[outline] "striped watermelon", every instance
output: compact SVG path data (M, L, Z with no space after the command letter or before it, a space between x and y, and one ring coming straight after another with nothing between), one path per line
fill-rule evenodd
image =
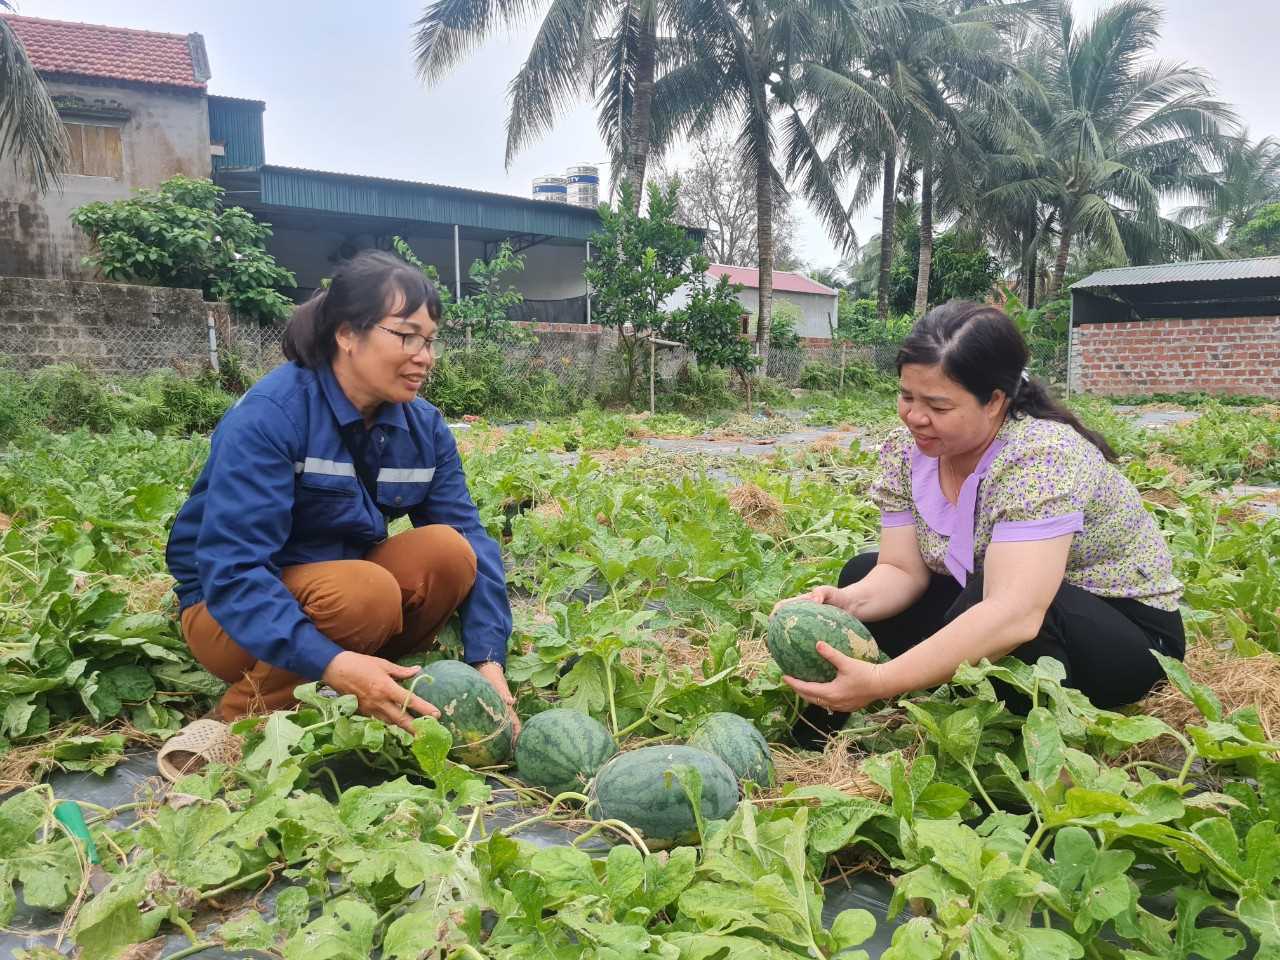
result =
M849 656L865 660L875 659L878 655L878 649L867 628L856 618L835 606L807 601L795 601L779 608L769 620L767 642L770 653L786 675L801 680L815 682L829 682L836 677L836 669L816 651L816 643L823 641Z
M516 744L515 754L520 777L527 782L554 795L568 791L582 791L602 765L618 752L617 744L604 726L587 714L567 708L556 708L536 714L525 723Z
M591 784L589 808L597 818L619 820L636 829L648 839L663 841L680 839L696 833L696 822L691 805L683 787L671 772L680 765L698 769L702 780L701 813L707 821L726 819L732 814L740 797L738 782L732 770L718 757L693 747L672 745L646 747L620 754L602 767Z
M749 780L764 788L772 785L774 772L771 750L763 735L747 720L733 713L719 712L708 716L700 723L688 741L689 746L704 750L720 758L731 768L739 780Z
M512 727L506 706L493 688L478 671L466 664L455 660L441 660L429 664L418 674L403 682L406 687L441 711L440 721L451 733L454 742L449 756L456 761L472 767L487 767L503 764L510 760L512 749Z

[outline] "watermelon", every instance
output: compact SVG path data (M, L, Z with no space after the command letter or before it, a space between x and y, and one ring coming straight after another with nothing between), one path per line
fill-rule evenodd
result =
M567 708L556 708L536 714L525 723L517 742L515 754L520 777L530 784L555 795L563 792L583 790L603 764L618 752L617 744L606 728L587 714Z
M512 727L506 706L493 688L478 671L466 664L455 660L441 660L429 664L418 674L403 683L406 687L440 710L440 721L451 733L454 742L449 756L456 761L472 767L487 767L505 763L510 759L512 750Z
M770 653L786 675L803 681L829 682L836 677L836 669L816 651L816 644L821 640L849 656L864 660L875 659L879 652L867 628L856 618L835 606L807 601L795 601L779 608L769 620L767 642Z
M751 780L760 786L769 787L773 780L773 764L771 751L765 739L752 723L734 713L720 712L706 717L698 726L688 741L689 746L704 750L720 758L731 768L739 780Z
M645 747L618 755L602 767L591 784L589 808L597 818L619 820L638 830L647 839L662 841L682 838L696 833L696 821L686 792L672 772L676 767L689 766L699 771L702 783L701 812L706 821L726 819L733 813L740 796L738 782L732 770L719 758L703 750L688 746L665 745Z

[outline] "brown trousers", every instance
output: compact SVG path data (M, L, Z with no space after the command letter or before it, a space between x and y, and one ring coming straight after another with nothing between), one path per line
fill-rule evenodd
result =
M433 524L401 533L374 547L363 559L319 562L283 568L281 580L319 630L342 648L393 660L427 647L468 595L476 579L476 557L469 543L451 527ZM193 655L206 669L230 685L213 714L228 722L249 714L257 715L291 707L296 702L292 692L305 678L259 660L232 640L200 602L182 611L181 631Z

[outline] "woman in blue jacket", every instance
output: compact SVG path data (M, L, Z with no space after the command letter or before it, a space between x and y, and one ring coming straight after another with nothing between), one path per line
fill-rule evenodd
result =
M360 712L409 729L412 714L437 715L433 707L398 684L418 671L393 661L428 645L455 611L460 611L464 654L509 705L513 702L503 671L512 620L499 547L484 529L469 493L454 439L439 411L417 396L439 353L440 295L421 273L389 254L366 251L339 268L328 287L297 308L284 336L285 363L263 378L228 412L213 434L210 457L174 523L167 549L167 564L177 583L183 634L195 658L230 685L216 712L222 720L290 707L296 685L315 679L358 699ZM414 529L387 538L387 522L408 514Z

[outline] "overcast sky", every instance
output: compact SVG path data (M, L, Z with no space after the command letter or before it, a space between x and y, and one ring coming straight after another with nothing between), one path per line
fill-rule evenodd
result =
M586 104L567 114L552 135L519 155L509 170L503 168L506 86L526 54L533 27L491 40L441 83L425 89L412 67L411 27L427 0L372 0L364 4L333 0L315 0L305 5L269 0L222 0L200 3L162 0L18 0L19 14L183 33L198 32L204 35L212 68L211 93L265 100L266 154L271 163L428 181L528 196L532 177L561 173L569 164L598 162L607 178L606 154L596 133L593 110ZM1166 20L1159 56L1193 63L1212 73L1222 98L1234 104L1255 138L1280 132L1280 86L1277 82L1276 39L1280 34L1280 0L1165 0ZM832 265L839 259L819 224L802 208L798 248L803 259L814 265ZM1082 20L1107 5L1108 0L1074 0ZM863 240L879 229L870 209L857 222Z

